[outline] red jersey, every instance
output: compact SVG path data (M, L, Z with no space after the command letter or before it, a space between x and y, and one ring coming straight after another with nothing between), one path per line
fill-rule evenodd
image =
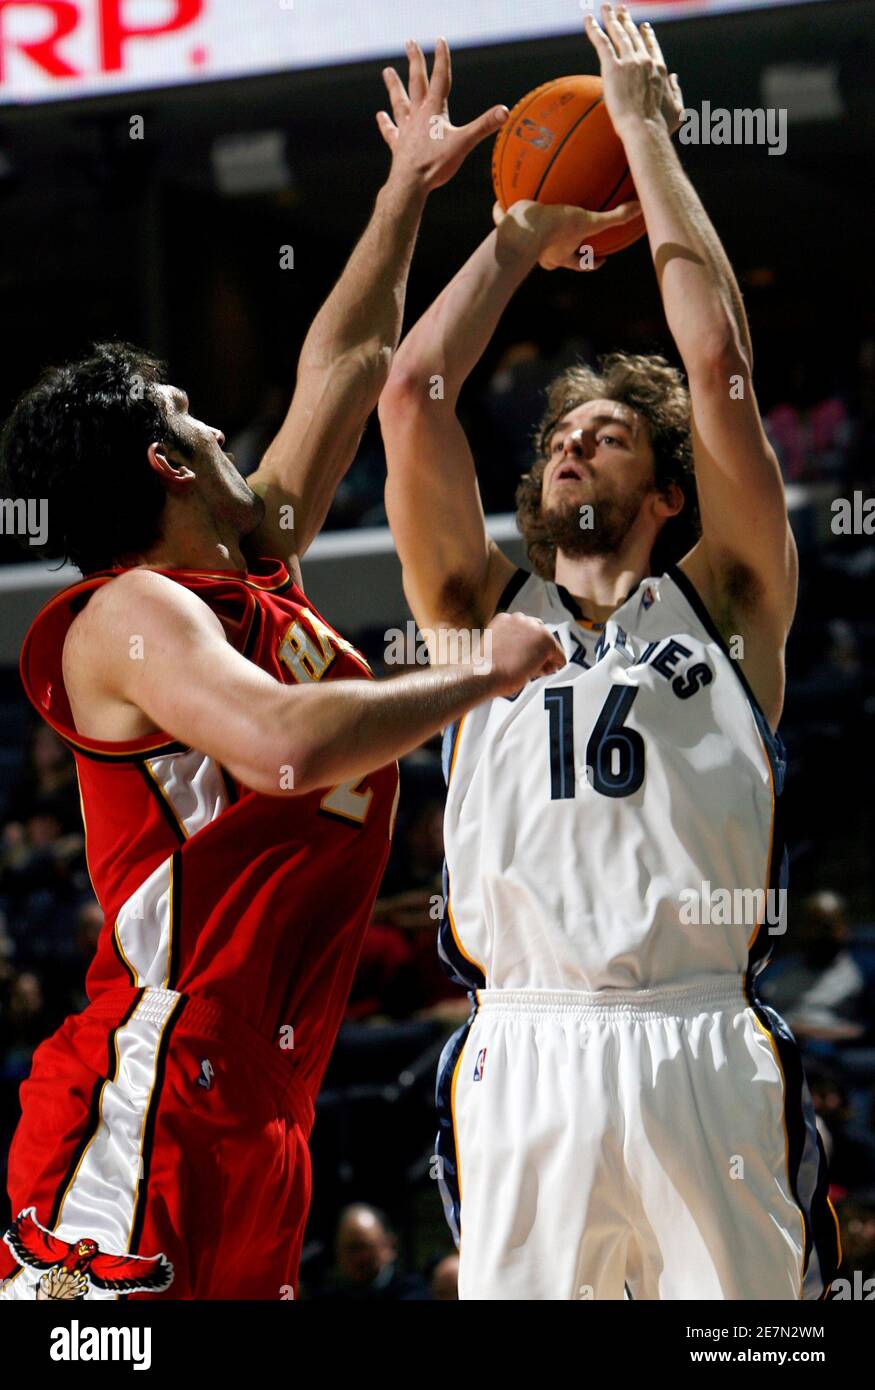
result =
M163 989L204 996L242 1018L269 1042L287 1037L300 1079L312 1097L318 1089L343 1013L372 906L388 856L398 792L398 766L393 763L357 781L296 796L266 796L242 786L215 759L160 732L121 744L83 737L74 725L62 677L62 652L68 628L91 594L121 571L115 570L88 577L53 597L35 619L25 639L20 662L25 690L37 710L73 749L79 777L89 873L106 920L85 985L91 1002L120 985ZM249 572L184 570L161 571L205 601L218 616L235 647L260 668L285 684L371 677L366 660L317 614L281 562L261 561ZM184 678L184 672L167 671L167 681Z

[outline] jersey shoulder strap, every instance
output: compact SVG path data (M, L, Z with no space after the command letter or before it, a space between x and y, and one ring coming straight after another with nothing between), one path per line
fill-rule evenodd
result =
M564 587L523 568L519 567L509 580L498 601L496 612L517 612L540 619L543 623L562 623L572 621L584 628L599 630L604 626L588 618L575 598Z

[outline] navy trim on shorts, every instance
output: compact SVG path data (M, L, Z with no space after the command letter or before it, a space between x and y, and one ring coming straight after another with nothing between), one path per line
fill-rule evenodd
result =
M461 1239L461 1197L458 1168L458 1156L452 1108L452 1096L453 1080L462 1050L466 1043L477 1011L476 1000L469 1019L448 1040L442 1052L437 1069L435 1100L438 1122L438 1131L435 1143L435 1156L439 1162L438 1185L448 1226L457 1246Z

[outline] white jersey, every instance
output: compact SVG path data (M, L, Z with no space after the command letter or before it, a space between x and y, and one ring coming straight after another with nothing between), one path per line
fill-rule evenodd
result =
M445 908L440 937L441 956L456 978L474 988L571 990L644 989L716 975L740 974L750 982L782 928L785 857L775 826L776 799L783 779L783 750L690 580L675 566L660 577L643 579L605 625L589 623L563 588L520 569L505 591L500 608L539 617L554 632L569 659L561 671L529 683L518 695L481 704L446 732Z

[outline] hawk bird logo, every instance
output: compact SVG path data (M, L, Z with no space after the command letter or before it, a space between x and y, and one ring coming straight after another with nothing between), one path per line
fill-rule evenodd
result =
M102 1251L94 1238L80 1238L68 1243L36 1221L35 1206L23 1210L2 1237L20 1265L46 1271L38 1283L37 1299L83 1299L91 1287L123 1293L140 1291L159 1292L167 1288L173 1280L173 1266L162 1253L148 1258L127 1254L118 1255Z

